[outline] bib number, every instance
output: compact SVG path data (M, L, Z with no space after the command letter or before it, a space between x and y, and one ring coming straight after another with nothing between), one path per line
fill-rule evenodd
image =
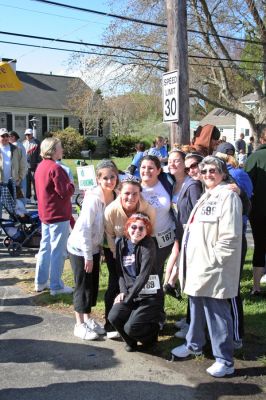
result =
M171 228L163 232L159 232L156 236L157 243L159 248L163 248L168 246L174 242L175 238L174 232Z
M150 275L148 281L144 287L139 293L140 294L156 294L158 289L160 289L160 285L159 276L157 275Z

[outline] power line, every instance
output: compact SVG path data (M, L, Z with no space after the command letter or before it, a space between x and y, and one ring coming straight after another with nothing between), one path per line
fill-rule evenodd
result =
M47 49L52 50L69 52L85 54L101 56L105 56L115 58L119 58L135 60L139 60L140 58L131 56L116 55L114 54L94 52L79 50L54 47L40 45L36 45L16 42L6 41L0 41L0 43L7 44L17 45L21 46L37 48L42 49ZM205 64L189 63L189 66L207 67L216 68L220 68L220 65ZM262 69L238 67L238 69L248 71L256 71L260 72L264 71ZM160 61L163 62L164 60L155 59L147 58L142 58L140 59L143 61L156 62ZM223 66L223 68L229 69L233 69L229 66ZM196 58L198 56L188 56ZM240 62L246 62L244 61L240 60L242 61ZM216 59L213 60L217 61Z
M28 44L16 42L6 41L1 41L0 39L0 43L6 44L10 44L28 47L30 47L42 49L48 49L62 51L77 53L81 53L85 54L112 57L122 58L126 59L139 60L139 58L138 57L128 56L119 55L104 53L93 52L80 50L70 49L66 49L62 48L39 45ZM146 61L150 61L155 62L162 61L158 59L142 58L141 56L141 60Z
M56 41L61 43L65 43L83 45L95 47L108 48L119 50L128 51L133 51L146 53L157 54L167 55L167 52L162 52L154 50L141 49L131 48L116 46L107 45L101 44L89 43L81 41L74 41L59 39L57 39L46 37L31 35L14 33L8 32L0 31L0 34L22 37L41 40L52 41Z
M153 26L167 28L167 24L162 24L145 20L142 20L115 14L107 13L96 10L89 9L75 6L68 5L68 4L45 0L31 0L34 1L44 3L50 5L57 6L84 12L92 13L105 16L138 23ZM262 46L266 44L265 42L257 41L249 39L245 39L233 37L225 35L220 35L212 33L204 32L191 29L187 29L188 32L202 35L207 36L211 36L218 37L224 39L233 40L242 42L247 43L257 44Z
M89 43L81 41L74 41L61 39L57 39L46 37L31 35L14 33L8 32L0 31L0 34L29 38L33 39L50 41L54 42L74 44L83 45L102 48L106 48L118 50L136 52L140 52L152 54L163 55L167 56L167 52L161 52L154 50L149 50L133 48L129 48L116 46L111 46L101 44ZM218 61L239 62L243 62L257 64L266 64L266 61L245 60L215 57L204 56L198 55L189 55L190 58L206 59L211 60Z

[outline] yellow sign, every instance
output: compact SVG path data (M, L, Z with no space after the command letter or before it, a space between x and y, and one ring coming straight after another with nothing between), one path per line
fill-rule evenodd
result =
M17 77L10 64L5 62L0 62L0 91L19 91L23 89L23 85L22 84Z

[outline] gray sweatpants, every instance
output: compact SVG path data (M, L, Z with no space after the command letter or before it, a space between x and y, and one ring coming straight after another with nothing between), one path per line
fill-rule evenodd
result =
M187 347L195 351L201 351L206 342L205 330L207 325L211 343L213 355L217 361L229 366L233 366L233 323L230 308L230 304L227 299L219 299L204 297L199 297L189 296L189 300L191 316L191 320L188 333L186 334Z

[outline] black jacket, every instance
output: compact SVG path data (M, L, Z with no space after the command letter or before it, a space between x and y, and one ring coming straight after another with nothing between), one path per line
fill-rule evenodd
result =
M130 277L126 273L123 268L123 251L128 240L124 237L120 238L116 243L117 267L117 273L119 278L119 282L120 292L126 294L124 301L124 303L129 303L139 298L148 297L158 297L160 300L162 296L162 291L161 289L157 291L157 294L147 295L139 295L139 293L143 288L149 279L149 275L153 275L158 274L156 263L156 249L154 241L151 237L146 236L144 239L139 242L136 246L135 253L136 257L135 261L136 267L136 277L135 281Z

